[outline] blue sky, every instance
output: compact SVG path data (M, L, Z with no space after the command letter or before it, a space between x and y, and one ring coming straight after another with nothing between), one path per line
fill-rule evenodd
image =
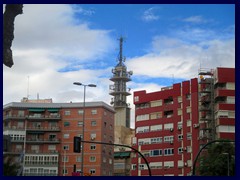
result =
M97 88L88 88L86 101L103 101L110 104L109 86L113 83L108 79L112 76L111 69L115 67L119 49L119 43L117 39L122 35L125 39L123 46L123 54L126 58L126 64L129 70L133 71L132 81L128 83L132 93L139 90L158 91L163 87L198 77L198 68L235 67L235 4L206 4L197 5L179 4L175 5L169 4L79 4L25 4L23 10L24 14L18 16L15 20L15 36L12 47L14 59L14 64L12 68L3 66L3 104L15 101L19 101L26 96L33 100L39 94L40 98L52 98L54 102L81 102L83 98L82 93L84 88L73 86L73 82L78 81L86 84L91 83L97 84ZM132 95L128 99L133 110Z

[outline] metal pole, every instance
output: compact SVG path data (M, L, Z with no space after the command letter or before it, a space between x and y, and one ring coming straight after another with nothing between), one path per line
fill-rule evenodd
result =
M82 131L82 140L84 140L84 136L85 122L85 97L86 89L86 85L82 85L84 86L84 92L83 107L83 116ZM82 152L81 167L81 172L82 170L81 176L83 176L84 169L83 171L84 165L84 143L82 143Z
M228 176L230 176L230 170L229 163L230 165L229 158L230 154L228 152Z
M63 176L65 176L65 170L66 158L66 150L64 150L64 171Z
M25 134L24 141L23 154L23 167L22 176L24 176L25 166L25 160L26 146L26 140L27 136L26 138L27 134L26 132L27 128L27 122L28 118L26 118L25 121Z

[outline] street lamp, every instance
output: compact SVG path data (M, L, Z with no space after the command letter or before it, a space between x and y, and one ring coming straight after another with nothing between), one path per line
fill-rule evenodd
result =
M229 155L231 154L227 153L222 153L223 155L227 155L227 159L228 171L228 176L230 176L230 168L229 165L230 167L230 163L229 160L230 162Z
M89 87L96 87L96 85L94 84L88 84L86 85L79 82L74 82L73 84L75 85L84 86L84 92L83 107L83 116L82 131L82 140L84 140L84 132L85 122L84 124L85 120L85 99L86 89L87 85ZM82 171L81 175L83 176L83 170L84 154L84 143L82 143L82 153L81 157L82 155L81 167L81 171Z

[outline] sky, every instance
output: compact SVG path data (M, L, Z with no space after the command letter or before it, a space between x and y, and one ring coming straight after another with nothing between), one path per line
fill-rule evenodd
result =
M15 20L14 40L12 46L14 64L11 69L3 65L3 104L14 102L20 102L22 98L36 99L38 94L40 99L52 98L54 102L83 102L83 87L74 85L73 82L80 82L84 84L96 84L97 87L86 87L86 101L103 101L109 105L112 97L109 93L109 85L114 84L109 80L112 75L111 71L117 64L117 59L119 51L119 36L124 37L123 54L126 58L125 64L129 71L133 70L132 81L127 84L133 94L134 91L145 90L149 92L159 91L163 87L170 86L174 83L178 83L198 77L199 68L235 67L235 4L202 4L198 5L192 4L86 4L24 4L22 15L18 15ZM134 114L133 95L128 98L132 112L131 127L134 127Z

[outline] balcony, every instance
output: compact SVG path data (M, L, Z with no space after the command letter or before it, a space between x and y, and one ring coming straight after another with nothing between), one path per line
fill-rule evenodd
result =
M31 131L33 132L37 131L35 132L43 131L48 132L46 131L55 132L59 132L60 130L61 129L57 126L55 127L27 127L27 131Z
M39 144L47 144L45 143L52 144L56 144L60 143L60 139L49 139L35 138L28 138L26 142L28 143Z

